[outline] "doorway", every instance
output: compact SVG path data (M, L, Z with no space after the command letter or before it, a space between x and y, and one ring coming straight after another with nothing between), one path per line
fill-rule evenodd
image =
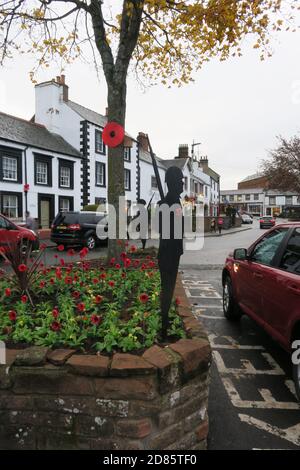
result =
M54 218L54 209L55 204L54 195L38 194L38 209L39 225L41 229L49 228Z

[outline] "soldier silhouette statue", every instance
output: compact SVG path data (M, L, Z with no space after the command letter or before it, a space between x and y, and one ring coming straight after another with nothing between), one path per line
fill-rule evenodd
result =
M180 258L183 253L183 218L180 200L180 195L183 191L184 179L182 171L178 167L172 166L166 171L165 179L168 189L168 194L159 201L159 227L160 239L158 255L158 262L161 279L161 293L160 300L162 319L162 341L166 340L169 323L169 312L176 282ZM168 217L170 225L169 230L164 233L163 211L160 211L165 203L170 208L174 205L174 211L170 210L170 217Z

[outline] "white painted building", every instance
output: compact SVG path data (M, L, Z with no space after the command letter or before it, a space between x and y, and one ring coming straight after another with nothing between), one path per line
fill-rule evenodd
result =
M30 212L32 217L38 219L40 227L48 228L59 210L71 210L80 205L80 194L78 190L78 184L80 180L81 164L81 154L60 136L48 131L45 127L4 113L0 113L0 212L12 219L19 221L24 220L26 209Z

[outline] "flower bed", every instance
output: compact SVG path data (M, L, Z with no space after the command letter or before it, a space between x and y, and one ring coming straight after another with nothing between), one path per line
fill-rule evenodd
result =
M138 351L151 346L158 340L161 324L159 301L160 280L155 261L149 257L143 262L138 259L132 259L124 252L121 265L112 260L110 267L91 267L89 263L82 260L78 263L67 263L61 258L60 266L47 268L40 264L31 279L30 296L21 290L14 276L10 277L4 276L0 279L0 290L2 294L0 306L0 339L11 345L36 345L56 348L63 347L77 348L83 351L103 351L109 353L113 351ZM181 318L177 315L175 301L170 311L170 322L169 337L176 339L185 336ZM20 273L25 273L31 268L22 263L17 266ZM75 255L72 249L68 251L70 257ZM84 257L86 253L83 249L80 256Z

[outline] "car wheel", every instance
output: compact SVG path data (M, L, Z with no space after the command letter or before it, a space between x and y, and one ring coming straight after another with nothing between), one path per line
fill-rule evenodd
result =
M96 244L96 240L94 235L89 235L91 236L88 236L85 242L86 247L90 250L93 250L95 248Z
M223 311L224 315L228 320L232 320L235 321L240 319L242 315L242 312L240 308L234 298L231 277L227 276L224 283L223 288Z

